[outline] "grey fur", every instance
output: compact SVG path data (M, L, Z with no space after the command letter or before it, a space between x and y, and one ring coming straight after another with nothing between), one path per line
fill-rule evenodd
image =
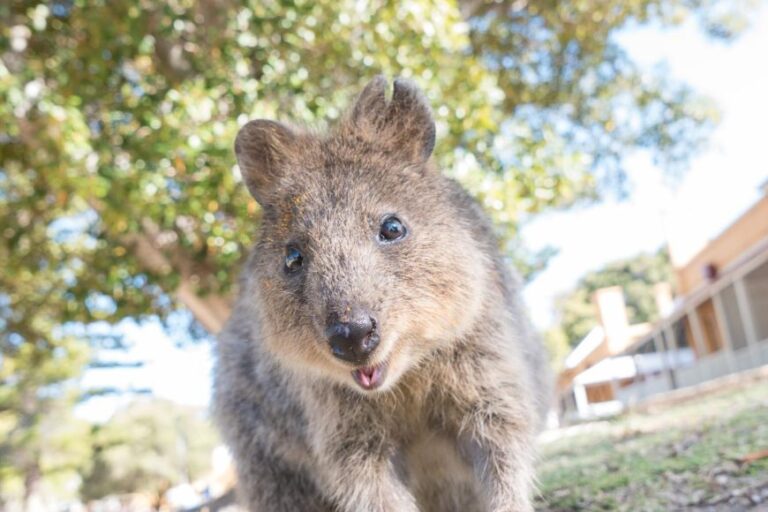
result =
M246 264L234 313L219 338L214 400L217 422L236 459L241 500L252 511L526 511L531 510L533 439L550 396L549 376L542 346L533 334L518 298L519 285L503 261L490 225L480 208L457 184L438 173L431 161L435 129L426 100L411 83L397 79L391 100L386 98L386 80L378 76L362 93L346 118L328 133L320 135L266 121L251 121L239 133L235 149L246 184L263 207L261 234ZM363 391L352 378L353 367L333 357L322 334L326 315L362 305L377 316L382 341L371 357L371 366L387 362L385 383L376 391ZM385 246L376 241L380 221L387 214L396 214L408 226L407 238ZM301 247L305 259L301 272L287 276L282 267L288 243Z

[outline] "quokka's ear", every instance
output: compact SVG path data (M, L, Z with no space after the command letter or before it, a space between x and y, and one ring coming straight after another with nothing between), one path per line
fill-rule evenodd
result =
M297 143L297 137L291 129L284 125L275 121L258 119L249 122L240 129L235 141L235 152L244 182L252 195L259 203L263 205L280 178L286 171L291 153L295 150Z
M373 143L382 145L384 149L402 154L411 161L422 163L429 159L435 144L435 125L428 102L418 88L408 80L400 78L395 80L392 97L388 102L386 96L387 80L379 74L364 89L353 106L350 119L356 132L361 136Z

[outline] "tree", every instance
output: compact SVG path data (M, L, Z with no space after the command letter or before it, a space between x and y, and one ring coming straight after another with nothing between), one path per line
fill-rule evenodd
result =
M212 427L200 410L161 400L145 400L135 402L120 411L105 425L95 427L92 435L93 449L91 463L84 468L81 495L87 501L111 495L142 492L160 496L169 488L179 483L190 482L204 475L209 468L212 452L218 441Z
M559 372L564 367L564 362L572 347L569 343L567 336L560 325L544 329L542 336L542 340L547 350L548 355L548 359L553 370Z
M4 500L15 499L20 502L23 510L27 510L31 499L36 494L42 479L52 480L77 476L77 470L88 456L87 425L72 417L72 408L79 393L72 385L71 377L79 372L85 362L84 345L71 339L55 340L55 348L51 353L43 338L34 343L26 343L15 346L5 345L0 363L0 506ZM20 341L16 338L10 338L10 342ZM5 344L8 338L0 340Z
M562 346L557 341L558 336L565 339L571 347L579 343L598 322L596 308L593 302L594 292L602 288L612 286L621 286L624 292L629 323L653 322L659 318L653 288L654 284L673 281L672 268L666 248L662 248L651 254L643 253L629 259L616 261L608 264L601 269L589 273L581 278L573 291L556 302L560 319L558 328L549 334L553 346Z
M79 375L89 359L89 345L56 329L67 309L60 292L68 277L66 269L74 264L66 257L70 243L55 244L51 241L35 249L47 258L48 264L30 268L24 261L24 251L15 251L6 244L0 245L0 259L6 267L0 275L0 496L13 496L13 487L18 487L25 507L43 477L71 468L72 464L60 462L82 454L80 443L55 443L56 436L71 423L70 410L80 394L72 385L72 379ZM39 231L46 231L46 225L30 224L27 228L33 240ZM18 192L9 188L8 196Z
M82 389L77 380L88 364L105 365L111 362L92 359L92 353L98 348L117 348L122 346L120 339L101 329L102 334L71 322L85 318L80 310L84 307L92 311L90 319L97 319L105 303L97 294L85 298L85 304L80 304L67 287L87 269L82 258L91 252L93 239L83 228L84 220L74 216L58 218L55 208L47 209L43 200L37 206L36 214L1 210L3 222L14 214L21 222L28 237L13 243L0 244L0 259L6 267L0 275L0 497L20 495L24 508L44 480L72 474L88 453L82 422L72 419L72 409L76 403L93 396L117 391L112 389ZM11 186L0 192L0 203L25 193L25 181L7 175Z

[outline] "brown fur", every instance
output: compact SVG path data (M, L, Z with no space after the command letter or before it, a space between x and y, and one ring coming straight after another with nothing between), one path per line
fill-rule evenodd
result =
M430 161L435 131L430 111L419 91L407 81L396 80L392 99L386 99L386 81L379 76L365 89L345 119L327 134L316 134L268 121L251 121L238 135L236 151L245 182L264 210L261 234L243 273L239 300L229 324L219 338L214 407L222 432L236 459L242 500L253 511L531 511L533 437L548 401L549 381L542 346L532 333L517 297L519 286L500 256L492 230L480 208L457 184L441 175ZM326 316L360 306L376 314L381 340L369 364L388 364L384 385L374 391L363 391L350 376L354 366L333 357L323 334ZM381 245L376 238L383 215L396 214L406 225L409 235L397 244ZM286 275L283 268L287 244L301 247L305 263L297 275Z

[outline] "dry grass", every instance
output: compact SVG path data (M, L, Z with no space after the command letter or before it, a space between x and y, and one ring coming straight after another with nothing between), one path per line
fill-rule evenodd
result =
M543 443L539 474L541 495L536 510L547 511L614 510L635 511L698 510L726 511L768 510L768 458L757 455L768 448L768 381L746 383L738 388L693 399L654 410L627 414L612 421L585 425L555 440ZM755 455L755 460L744 461L744 456Z

